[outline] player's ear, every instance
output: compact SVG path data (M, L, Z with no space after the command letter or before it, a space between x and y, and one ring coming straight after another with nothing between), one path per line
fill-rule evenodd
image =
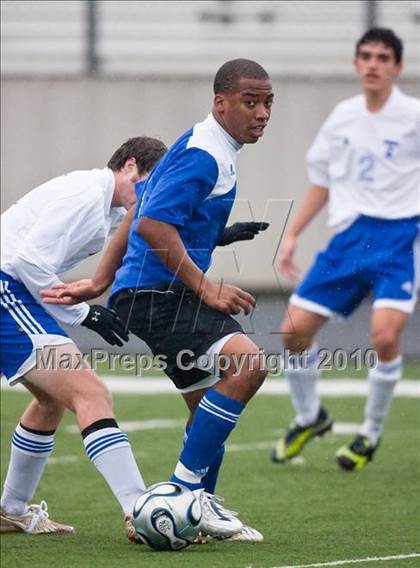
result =
M217 112L222 113L224 112L226 105L226 96L223 94L216 94L214 98L214 107Z
M124 170L128 172L132 172L137 166L135 157L131 157L127 159L123 167Z
M403 69L403 63L401 62L397 64L396 63L394 70L394 78L397 78L401 73Z

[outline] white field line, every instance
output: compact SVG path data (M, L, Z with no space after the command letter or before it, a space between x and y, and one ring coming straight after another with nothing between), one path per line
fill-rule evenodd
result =
M265 450L273 447L275 443L274 439L273 441L258 442L252 443L226 445L226 453L235 452L254 451ZM47 459L47 464L52 465L65 465L71 463L76 463L85 459L86 459L84 453L79 455L69 455L57 457L52 457ZM134 456L138 458L143 458L147 456L147 452L141 451L143 452L135 452Z
M165 420L154 419L154 420L123 422L119 423L122 430L126 432L129 431L133 432L135 431L150 430L152 422L154 425L153 429L172 429L177 427L182 430L185 425L185 420L179 419L163 419ZM275 440L263 441L238 444L226 444L226 453L260 451L270 449L274 446ZM85 458L84 454L78 455L68 455L57 457L52 457L48 459L47 463L51 465L63 465L78 462ZM331 434L347 434L351 432L357 431L358 425L351 423L340 423L333 425L336 427ZM76 425L71 425L66 428L66 433L78 434L79 431ZM300 455L292 461L292 465L300 465L304 463L304 460ZM135 456L141 458L147 456L147 452L142 451L135 453Z
M122 431L126 432L144 431L161 429L184 428L186 421L185 419L148 419L150 420L132 421L119 421L119 426ZM79 434L79 428L76 424L66 427L66 432L69 433Z
M378 557L370 557L355 559L351 559L332 561L332 562L297 565L279 566L273 568L318 568L334 566L340 566L348 564L352 564L374 562L381 562L395 560L403 560L420 557L420 553L410 553L408 554L404 554L388 556Z
M120 421L119 424L120 429L126 433L129 432L156 430L163 430L177 428L184 428L186 420L182 418L180 419L153 419L133 421ZM342 434L353 434L357 432L360 426L358 423L346 422L335 422L333 426L333 434L339 435ZM79 434L79 428L75 423L66 427L65 431L68 433ZM283 430L279 430L274 433L279 436L283 433Z
M169 379L158 377L141 378L137 377L129 378L122 376L115 376L111 377L102 377L104 381L113 393L126 394L173 394L177 392L175 388ZM324 379L319 381L319 391L322 397L342 397L367 396L367 380L359 379ZM402 380L397 383L394 395L398 397L420 398L420 381L412 380ZM287 383L282 377L277 379L267 379L258 394L275 395L288 395L289 391ZM15 391L26 390L20 384L10 388L4 379L1 383L1 388L5 390L13 389Z

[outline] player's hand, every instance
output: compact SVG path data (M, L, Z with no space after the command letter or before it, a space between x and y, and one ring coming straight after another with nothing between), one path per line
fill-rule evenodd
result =
M129 339L128 332L126 331L123 323L114 311L108 309L100 305L92 305L87 316L81 325L98 333L109 344L114 345L123 346L123 341L128 341Z
M287 278L294 281L299 277L299 272L293 260L294 255L296 248L297 238L291 235L285 237L281 245L277 262L277 266L281 274Z
M234 225L225 228L223 233L216 246L226 246L238 241L251 240L261 231L265 231L269 227L269 223L263 222L240 222L232 224Z
M40 294L44 303L51 304L74 305L98 297L103 291L96 285L92 279L83 279L70 283L63 283L57 284L48 289L42 290L41 289Z
M206 304L215 309L224 313L236 315L243 311L247 316L257 304L255 298L250 294L235 286L228 284L214 285L216 284L208 283L202 294L202 299Z

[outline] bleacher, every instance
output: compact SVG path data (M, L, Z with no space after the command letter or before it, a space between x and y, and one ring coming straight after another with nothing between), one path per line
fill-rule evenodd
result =
M353 54L354 41L365 30L366 14L366 3L360 0L320 1L129 1L107 1L96 1L96 52L98 60L98 71L106 75L206 75L224 60L240 56L254 58L269 68L272 74L314 76L351 75L351 67L348 63ZM2 75L77 75L87 71L88 31L88 2L68 0L52 1L35 1L4 0L2 4ZM391 27L403 38L406 48L406 68L411 76L420 76L420 1L401 1L397 2L378 1L378 24Z

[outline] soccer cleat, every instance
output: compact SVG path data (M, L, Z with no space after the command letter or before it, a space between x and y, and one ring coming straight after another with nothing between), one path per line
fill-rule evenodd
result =
M341 447L336 453L336 460L342 469L350 471L363 469L372 459L379 445L379 441L375 446L368 437L358 434L350 444Z
M201 533L206 536L219 537L228 537L240 531L243 526L242 522L237 518L235 513L224 508L220 503L222 499L205 492L203 489L198 489L192 492L199 498L202 511L202 517L200 525Z
M41 501L40 505L30 505L25 513L21 515L13 515L0 508L0 533L16 533L21 532L31 534L59 533L63 534L68 533L74 533L74 527L59 523L49 518L48 511L48 507L46 501Z
M124 520L126 527L126 531L127 537L130 541L131 542L137 544L143 544L143 542L137 535L133 522L133 518L131 514L127 514L124 518Z
M325 408L321 407L318 416L314 422L306 426L301 426L293 422L288 429L283 437L279 439L274 449L271 456L272 461L276 463L284 463L296 456L301 452L306 444L312 439L319 436L323 436L326 432L332 430L333 421Z
M246 525L243 525L242 529L233 535L229 537L222 538L221 540L225 541L248 542L262 542L264 539L263 535L256 529Z
M228 541L259 542L263 541L263 536L260 532L253 528L247 525L243 524L242 528L231 536L229 537L214 537L221 540ZM208 498L214 502L217 506L220 511L222 511L224 516L230 518L237 519L237 512L228 509L223 506L224 498L216 495L212 495L207 493Z

